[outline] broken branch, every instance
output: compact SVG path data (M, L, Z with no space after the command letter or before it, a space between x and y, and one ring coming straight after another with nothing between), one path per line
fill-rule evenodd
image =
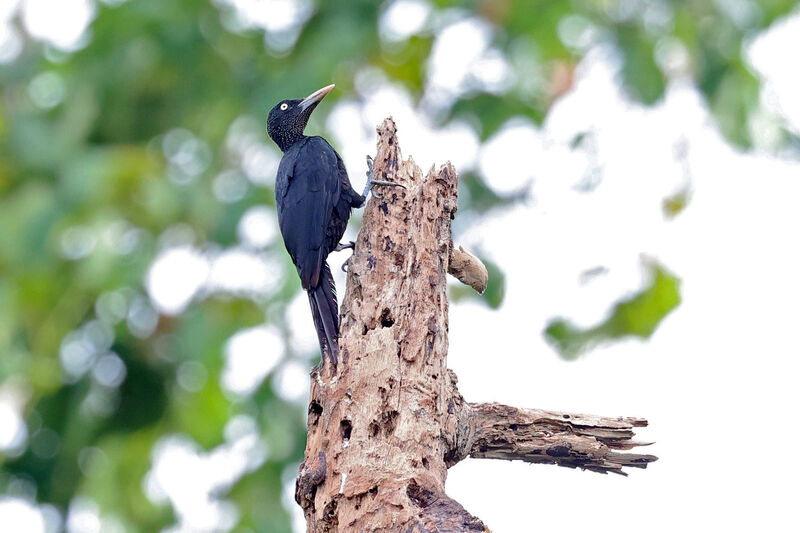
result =
M469 425L468 432L472 437L460 454L476 458L519 460L531 463L550 464L605 473L611 472L626 475L622 467L646 468L647 464L656 460L656 456L632 453L617 452L648 444L633 441L633 428L646 426L648 421L638 418L614 418L531 409L522 409L494 403L469 403L461 422Z
M451 246L451 254L449 259L448 272L460 281L476 290L478 293L483 294L487 287L488 281L488 272L486 266L475 256L460 246L456 249Z

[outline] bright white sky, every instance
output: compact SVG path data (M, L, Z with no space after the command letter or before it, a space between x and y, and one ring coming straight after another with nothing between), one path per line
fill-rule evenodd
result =
M524 120L513 120L482 146L471 124L456 121L434 128L403 88L389 83L379 71L366 69L357 76L357 93L336 103L326 123L357 188L364 183L364 155L374 151L374 126L390 113L396 119L404 155L412 155L424 170L449 158L459 170L477 169L495 191L509 193L531 184L530 196L520 205L460 233L459 243L487 254L506 271L506 300L497 312L471 302L451 305L449 363L459 376L461 393L469 400L614 416L642 416L652 422L639 438L658 442L646 451L660 456L659 462L626 478L516 463L469 460L451 469L447 491L497 533L556 529L605 531L790 530L799 470L787 449L800 435L792 420L800 350L795 334L800 264L794 244L800 221L800 162L776 160L765 149L740 154L722 140L697 92L680 77L681 52L671 47L667 59L678 73L661 105L647 109L628 100L616 83L617 59L611 50L595 46L578 68L575 87L555 105L542 128ZM196 298L215 291L269 297L281 266L263 251L276 237L274 213L255 207L239 223L240 246L227 250L203 247L185 227L170 228L161 238L162 251L144 281L150 298L108 292L97 310L137 328L143 336L152 329L154 312L179 313ZM142 485L151 500L174 506L180 522L170 532L229 530L239 516L234 504L212 494L262 463L268 454L250 419L237 418L226 429L226 444L205 452L185 436L166 436L153 452L153 467ZM682 278L682 303L647 342L626 341L598 348L575 362L561 361L539 334L556 314L583 325L597 324L619 298L642 287L642 258L655 259ZM232 398L248 395L267 378L283 398L302 405L307 397L309 358L317 348L304 294L289 308L290 342L300 356L288 358L280 333L270 326L242 330L226 343L223 385ZM491 45L491 28L476 19L447 20L435 44L422 105L429 111L448 106L466 82L472 90L500 91L515 78L508 63ZM800 71L787 65L786 51L800 49L799 14L778 24L749 47L751 62L765 80L764 110L752 125L758 147L770 148L780 121L800 133ZM82 46L96 6L89 0L64 0L59 26L40 14L45 0L25 0L0 8L0 63L15 57L19 38L7 15L20 8L25 31L66 51ZM263 138L262 126L245 117L232 123L227 146L242 168L215 177L214 189L221 202L237 201L251 187L272 183L278 154ZM285 45L308 14L307 4L270 0L288 19L262 19L255 1L219 0L238 9L237 27L263 27L267 49ZM97 321L66 338L61 355L65 370L78 374L101 361L117 375L117 356L91 351L108 343ZM209 164L208 146L184 129L165 135L163 147L176 183L189 182ZM10 533L56 532L60 519L51 507L35 507L17 497L0 499L0 521ZM379 26L386 43L397 43L430 24L431 8L425 0L402 0L387 11ZM15 450L28 436L19 415L24 400L6 385L0 392L0 449ZM114 517L102 516L92 501L76 501L65 520L69 533L118 532ZM689 207L672 221L662 217L661 200L686 186L691 191ZM58 105L58 77L32 83L30 96L40 95L42 107ZM208 377L201 364L179 370L179 384L190 391ZM76 228L64 251L90 254L94 243ZM303 532L302 519L291 495L296 468L287 468L285 503ZM579 283L581 272L601 265L608 270L587 284ZM580 132L591 132L586 148L570 149L570 140ZM339 286L344 287L340 253L331 261ZM592 193L579 190L588 176L600 177ZM203 510L205 530L191 519ZM685 160L676 159L676 148L686 146Z
M467 399L599 414L643 416L652 422L640 439L657 441L648 451L661 457L658 463L625 479L555 468L472 460L451 469L448 492L499 533L556 529L606 531L717 531L790 530L798 466L791 461L770 460L783 442L794 442L800 435L798 428L784 423L797 404L798 350L796 331L800 260L792 243L800 221L800 212L793 203L800 193L800 165L732 151L715 132L692 88L672 86L663 105L648 111L629 106L615 95L603 63L588 66L575 91L557 105L544 130L593 125L599 136L600 158L609 162L598 190L586 196L568 191L566 183L538 196L539 180L532 191L538 202L496 219L468 234L507 270L507 299L498 313L470 304L452 306L450 366L459 374L461 391ZM553 310L590 324L600 319L613 291L624 290L641 252L681 275L683 304L666 319L649 342L627 341L595 350L573 364L558 359L539 334ZM681 134L688 140L692 195L689 207L671 223L661 220L657 198L683 177L669 162L672 143ZM577 286L578 271L596 264L609 266L609 274L584 289ZM531 236L522 247L516 237L524 229ZM558 167L553 167L550 180L564 179ZM594 98L594 112L580 103ZM504 333L478 336L475 331Z

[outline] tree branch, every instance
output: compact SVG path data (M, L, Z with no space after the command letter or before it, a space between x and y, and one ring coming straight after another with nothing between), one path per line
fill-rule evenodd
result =
M529 409L521 409L498 404L468 404L467 421L472 438L469 447L462 452L474 458L517 460L533 463L549 464L589 470L604 473L611 472L624 474L622 467L646 468L647 464L656 460L656 456L630 453L619 453L614 450L626 450L649 443L639 443L632 441L634 427L647 426L647 420L635 418L612 418Z
M448 405L449 418L446 423L445 434L447 445L445 460L449 468L467 457L478 458L516 460L541 464L552 464L604 473L610 472L626 475L622 467L646 468L647 464L656 460L656 456L618 452L651 443L633 441L634 427L647 427L647 421L641 418L621 417L616 418L519 408L493 403L466 403L457 388L457 378L452 371L448 371L450 398Z
M449 258L448 273L459 279L462 283L471 287L481 294L486 290L488 283L488 271L484 264L475 256L460 246L457 249L451 246L451 253Z

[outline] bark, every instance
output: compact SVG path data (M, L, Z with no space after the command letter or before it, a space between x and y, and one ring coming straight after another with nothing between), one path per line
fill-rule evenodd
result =
M486 526L443 492L448 467L467 457L514 459L619 473L624 466L643 467L655 457L617 452L637 445L631 441L633 427L647 425L642 419L615 419L520 409L492 404L468 404L457 391L455 375L447 370L448 330L447 271L481 292L486 286L486 269L475 256L452 246L449 226L457 207L457 174L449 163L424 175L411 159L402 160L393 120L387 119L378 129L378 149L374 164L375 179L395 182L405 187L384 187L368 202L353 256L348 262L347 286L341 312L340 363L334 367L328 362L312 375L306 452L296 487L296 499L304 510L309 532L486 532Z
M447 272L458 279L463 283L470 286L478 292L482 294L488 286L488 271L484 264L476 257L459 246L456 250L452 248Z

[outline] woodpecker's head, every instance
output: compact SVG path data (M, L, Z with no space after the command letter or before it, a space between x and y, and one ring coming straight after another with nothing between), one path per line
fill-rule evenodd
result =
M267 119L267 131L269 136L278 146L284 152L296 142L302 138L304 129L312 112L319 103L336 85L331 84L316 91L303 99L283 100L270 110Z

